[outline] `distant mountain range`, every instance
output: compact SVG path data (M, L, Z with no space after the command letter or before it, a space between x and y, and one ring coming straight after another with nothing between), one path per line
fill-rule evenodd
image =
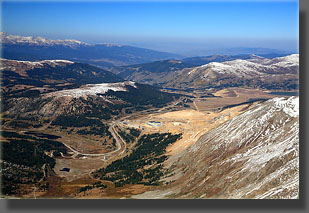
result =
M182 60L165 60L143 64L119 67L112 71L125 79L138 82L180 89L199 88L219 88L233 86L238 86L257 87L279 89L296 89L298 79L299 59L299 55L295 54L282 57L273 58L268 55L264 57L251 54L252 55L239 55L233 56L219 55L200 57L186 58Z
M197 66L203 65L212 62L221 62L230 61L238 59L242 59L245 60L250 59L254 59L260 57L267 58L271 59L277 57L281 57L286 56L291 54L289 53L267 53L261 54L263 53L255 54L248 52L250 53L242 54L227 55L229 54L222 55L218 54L206 56L202 56L192 57L181 59L186 63L191 64Z
M107 44L95 44L95 45L75 40L52 40L40 37L26 37L13 35L9 35L1 31L0 37L2 42L2 57L8 59L34 61L41 60L62 59L88 63L97 65L102 67L109 68L114 66L136 64L150 62L165 59L170 59L181 58L181 56L176 54L163 52L123 45Z
M186 68L190 68L192 67L199 66L213 62L221 62L234 60L239 59L253 59L262 56L258 56L251 54L249 55L236 55L232 56L228 55L221 55L203 56L197 57L185 58L181 60L164 60L147 63L141 64L137 64L126 66L116 67L110 70L125 79L143 83L152 84L161 84L165 82L171 78L174 77L174 73L179 70ZM270 57L267 54L266 58Z
M274 55L263 55L259 56L252 54L248 55L233 55L235 56L227 55L218 55L195 57L185 58L181 60L162 60L148 63L131 65L126 66L116 67L110 70L116 74L127 80L131 80L143 83L152 84L161 84L165 82L169 79L173 77L175 72L184 68L189 68L204 65L213 62L221 62L230 61L238 59L243 59L243 60L259 58L274 58L273 56L279 57L280 56L287 56L285 55L272 54Z
M216 89L239 86L269 89L282 89L289 90L298 88L298 78L299 58L298 54L288 55L274 49L272 53L262 48L246 48L246 51L264 53L260 55L251 54L231 55L216 55L185 58L181 60L177 59L166 59L181 57L174 54L160 52L147 49L111 44L102 44L94 45L75 40L52 40L40 37L26 37L9 35L1 32L1 38L4 58L10 58L2 60L2 69L4 78L3 83L6 87L5 93L12 91L16 93L18 87L13 85L23 85L33 92L31 86L40 87L44 85L52 85L47 90L63 89L76 87L83 84L93 84L117 82L127 80L140 83L185 90L190 89L203 89L212 88ZM107 69L99 68L88 64L95 64ZM233 48L236 52L241 49ZM22 88L23 92L28 91Z
M299 54L294 54L288 56L269 59L258 57L246 60L240 59L223 62L215 62L192 68L184 69L176 73L167 83L168 87L185 88L220 88L242 86L269 89L297 89L296 87L298 83Z
M299 55L297 54L270 59L259 57L245 60L241 59L223 62L212 62L198 67L184 69L174 73L170 80L163 85L167 87L186 89L191 88L197 89L214 88L219 89L229 87L239 87L237 86L245 87L269 89L279 89L290 90L297 89L298 83L299 59Z
M116 66L125 66L135 64L147 63L161 60L178 59L182 59L185 57L179 54L157 51L149 49L117 44L90 44L80 41L71 39L59 40L53 40L41 37L26 36L10 35L0 31L0 37L2 44L2 57L8 59L33 61L42 60L47 60L62 59L92 64L109 69ZM184 62L188 62L195 65L201 65L208 60L214 55L223 55L222 62L228 56L236 58L243 57L254 54L269 58L284 56L290 54L297 53L295 52L264 48L253 48L240 47L236 48L231 48L200 51L198 49L194 50L196 57L184 59ZM216 56L218 61L220 56Z

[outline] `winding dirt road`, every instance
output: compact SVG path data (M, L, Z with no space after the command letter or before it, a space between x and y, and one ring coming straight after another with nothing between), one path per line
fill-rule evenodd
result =
M123 154L123 153L126 149L126 144L125 142L118 133L115 128L115 124L114 124L110 126L109 130L111 133L113 137L116 141L116 146L117 146L116 150L114 150L110 152L98 154L82 153L65 143L63 141L62 143L70 150L74 153L73 158L74 158L78 155L96 157L102 156L109 157L109 158L113 156L112 155L116 154L119 155ZM120 153L117 153L118 152Z

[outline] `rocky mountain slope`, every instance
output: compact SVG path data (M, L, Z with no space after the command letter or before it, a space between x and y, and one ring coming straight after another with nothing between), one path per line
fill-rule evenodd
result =
M120 65L125 65L143 63L159 60L166 59L179 58L180 56L175 54L163 52L123 45L111 44L90 44L76 40L53 40L40 37L34 37L30 36L26 37L13 35L9 35L1 31L0 37L2 42L2 50L3 52L2 57L9 59L20 60L28 60L32 61L36 60L57 59L63 59L88 63L98 65L107 68Z
M173 181L162 191L155 191L142 194L141 197L146 197L195 198L279 198L283 199L292 198L298 198L299 188L299 97L291 97L289 98L275 98L265 102L256 105L252 108L224 123L218 127L201 136L198 141L173 160L172 171L173 177L164 181Z

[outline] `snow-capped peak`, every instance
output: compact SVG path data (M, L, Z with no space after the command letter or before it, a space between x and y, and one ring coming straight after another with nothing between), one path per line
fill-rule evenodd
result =
M299 65L299 54L292 54L287 56L281 57L279 57L271 59L265 59L262 61L260 61L261 64L266 65L280 66L284 66Z
M42 65L47 64L51 65L52 64L57 64L55 65L63 63L64 64L71 64L75 63L73 61L56 59L57 60L50 60L34 61L23 61L19 60L5 59L0 59L1 63L11 63L34 65Z
M299 54L293 54L286 56L282 57L278 57L278 59L284 60L287 61L296 62L294 63L299 62Z
M20 44L39 45L43 46L58 45L69 46L71 47L83 45L90 45L87 43L76 40L71 39L59 40L53 40L41 37L23 36L14 35L10 35L4 32L0 32L1 43L6 44Z
M187 74L190 75L194 74L195 75L199 75L203 78L208 78L211 71L216 74L223 75L227 75L237 77L246 78L259 77L276 74L298 74L299 58L299 54L293 54L284 57L280 57L272 59L260 58L250 59L246 60L242 59L237 59L232 61L220 62L213 62L197 67L191 69Z
M261 65L246 60L238 59L237 60L229 61L221 63L217 62L212 62L206 65L202 65L201 67L208 69L210 69L215 72L221 74L230 74L235 75L239 77L243 77L261 74L257 71L259 70Z

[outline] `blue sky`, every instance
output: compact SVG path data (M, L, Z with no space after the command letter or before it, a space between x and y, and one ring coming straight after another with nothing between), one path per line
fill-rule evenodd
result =
M83 1L71 2L12 2L4 1L2 5L2 31L12 34L22 35L41 36L56 39L71 38L93 43L102 43L106 42L127 44L174 52L188 48L218 48L242 46L255 47L264 47L288 50L297 49L298 41L298 1L235 1L198 1L194 2L188 1L158 1L146 2L142 1L132 2L111 2L103 1L87 2Z

